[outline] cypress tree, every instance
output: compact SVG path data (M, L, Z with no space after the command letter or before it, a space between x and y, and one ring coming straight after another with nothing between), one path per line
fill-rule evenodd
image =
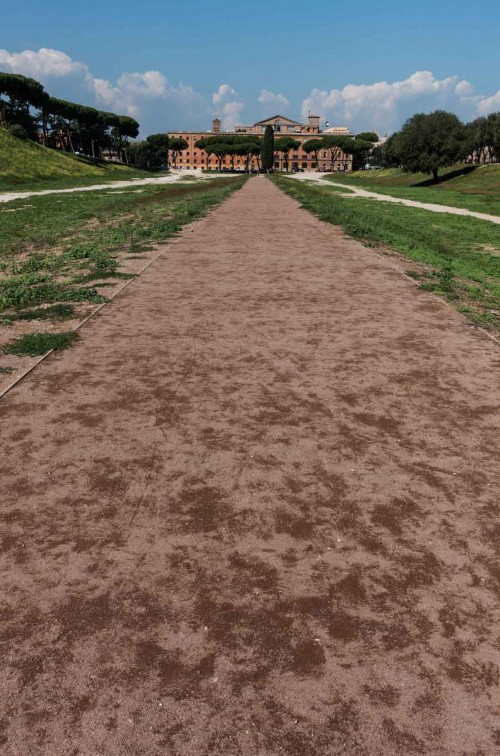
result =
M263 170L268 171L273 168L274 160L274 132L272 126L268 125L265 130L261 151L261 162Z

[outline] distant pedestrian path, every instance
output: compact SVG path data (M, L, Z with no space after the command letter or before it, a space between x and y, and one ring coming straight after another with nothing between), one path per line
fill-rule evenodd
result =
M55 189L39 190L20 192L12 192L0 193L0 203L5 203L19 199L23 199L34 196L38 196L67 193L82 192L105 190L121 188L127 188L131 186L135 186L160 185L173 183L189 176L199 178L211 178L211 174L203 174L200 169L194 171L172 172L164 176L147 179L133 179L117 181L101 184L95 184L88 186L80 186L64 189ZM213 176L220 177L228 174L213 174Z
M300 180L312 180L324 186L331 186L340 187L346 190L346 194L351 193L356 196L387 202L397 203L412 207L428 210L432 212L443 213L473 217L482 220L489 221L496 224L500 224L500 216L476 212L465 209L430 203L425 203L378 193L362 189L351 184L347 185L324 178L328 174L322 173L301 173L293 175L293 178Z

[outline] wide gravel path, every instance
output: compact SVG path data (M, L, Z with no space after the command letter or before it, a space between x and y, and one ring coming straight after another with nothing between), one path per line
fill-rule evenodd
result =
M500 224L500 216L472 211L464 208L460 208L432 203L426 203L392 196L362 189L352 184L347 184L329 180L325 180L324 176L332 174L314 173L290 174L292 178L300 180L312 180L324 186L331 186L340 187L346 190L346 196L362 197L362 198L395 203L427 210L433 212L467 216Z
M416 287L387 261L306 212L265 178L253 178L227 202L167 246L163 255L81 331L83 339L69 352L51 356L1 401L1 481L0 750L5 756L151 754L181 756L376 754L491 754L499 752L500 569L499 526L499 346L467 327L462 317Z

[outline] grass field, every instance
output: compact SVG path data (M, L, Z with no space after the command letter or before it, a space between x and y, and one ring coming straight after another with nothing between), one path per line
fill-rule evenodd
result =
M120 279L133 277L134 271L130 272L130 262L151 253L152 245L176 235L184 225L202 216L243 185L245 178L223 178L210 181L158 187L132 187L128 191L90 192L38 197L12 202L0 212L0 323L12 330L18 325L33 332L44 322L55 323L75 317L75 307L83 303L94 305L106 301L101 292Z
M4 129L0 128L0 191L9 191L51 188L65 188L78 185L86 185L136 177L150 177L149 173L124 166L103 163L98 165L79 157L49 149L30 141L21 140L12 136Z
M358 198L354 200L343 197L327 188L296 181L276 174L273 179L279 186L322 220L342 227L347 234L362 241L368 246L379 247L380 251L395 250L408 258L407 272L421 282L422 287L435 292L453 304L473 322L495 331L500 331L500 228L494 224L468 217L431 213L424 210Z
M351 173L345 176L336 174L327 177L333 181L348 185L354 185L367 190L402 198L456 207L500 216L500 165L472 166L462 165L443 171L441 183L430 185L432 177L424 174L407 174L398 169L359 171Z

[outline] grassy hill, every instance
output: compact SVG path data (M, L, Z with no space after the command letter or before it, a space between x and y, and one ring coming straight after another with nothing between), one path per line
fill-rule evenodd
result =
M500 164L478 166L460 165L443 170L438 184L432 183L432 176L424 174L408 174L399 169L356 171L344 176L333 174L331 179L336 182L351 184L381 193L408 199L470 209L474 211L500 215Z
M63 188L67 186L82 185L151 175L145 172L119 165L96 164L79 157L49 149L30 141L24 141L12 136L4 129L0 128L0 191L49 188Z
M433 188L456 191L473 194L491 194L496 195L500 194L500 164L474 166L464 164L442 169L439 184L433 184ZM365 184L385 186L431 186L432 176L425 174L411 174L405 173L400 169L393 168L381 170L357 171L350 173L346 180Z

